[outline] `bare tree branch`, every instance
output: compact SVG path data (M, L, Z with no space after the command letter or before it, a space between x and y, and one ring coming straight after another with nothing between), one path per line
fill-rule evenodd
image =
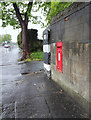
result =
M20 23L22 26L21 22L22 24L23 20L20 13L19 9L16 3L13 3L13 6L16 12L16 15Z
M27 26L28 24L28 16L26 11L25 16L25 22Z
M32 1L28 3L28 7L26 12L25 15L25 23L28 24L28 13L29 15L32 8L33 2L33 0L30 0Z
M28 12L30 12L32 8L33 2L33 0L30 0L32 1L28 3L27 13Z

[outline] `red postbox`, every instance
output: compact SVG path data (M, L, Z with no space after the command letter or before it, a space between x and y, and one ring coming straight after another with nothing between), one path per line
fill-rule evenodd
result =
M63 60L62 52L63 42L57 42L57 70L61 72L62 74L63 72L63 65L62 58Z

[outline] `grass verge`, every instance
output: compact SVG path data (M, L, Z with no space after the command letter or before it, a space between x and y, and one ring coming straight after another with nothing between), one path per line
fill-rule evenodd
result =
M42 61L43 59L43 52L42 51L38 51L36 52L32 52L30 55L31 60L35 60Z
M24 62L27 62L28 60L28 62L33 60L42 61L43 59L43 52L41 51L36 51L38 52L34 52L30 53L30 58L24 60ZM20 60L21 59L18 59L18 63Z

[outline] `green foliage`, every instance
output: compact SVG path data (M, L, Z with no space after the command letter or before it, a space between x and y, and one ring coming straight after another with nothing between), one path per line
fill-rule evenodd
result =
M0 3L2 11L1 17L2 19L2 27L7 27L5 26L10 25L14 27L14 28L17 27L18 23L18 20L17 20L15 12L12 5L12 2L3 2L1 1Z
M35 52L31 52L30 58L24 60L24 62L29 62L33 60L42 61L43 61L43 51L39 51ZM18 63L19 62L22 60L18 59Z
M42 50L43 44L42 46L43 42L42 44L43 41L37 39L37 30L35 29L28 29L27 32L27 39L30 50L31 51L32 51ZM17 37L17 41L19 48L23 49L22 48L22 32L20 32Z
M51 2L51 7L49 13L50 14L47 14L46 20L49 22L46 24L50 24L51 21L54 16L55 16L63 10L67 8L68 6L72 4L72 2Z
M46 26L41 20L37 23L40 23L42 27L45 27L49 24L51 23L48 23L49 20L49 18L48 18L50 13L51 7L51 2L37 2L37 6L38 6L36 10L35 11L35 12L39 10L40 9L41 9L41 13L45 16L46 19L45 20L47 23ZM42 18L41 17L41 19L42 19Z
M6 35L1 35L0 38L0 43L4 43L6 40L8 44L9 43L11 42L11 35L9 34L4 34Z
M28 58L24 60L24 62L28 62L32 61L31 58Z
M0 44L3 43L1 34L0 37Z
M0 19L2 19L2 10L0 8Z
M23 49L22 48L22 32L20 32L17 37L17 41L19 48Z
M71 2L58 2L55 0L55 2L42 2L38 3L38 9L35 11L39 11L37 10L41 9L41 11L46 18L45 21L46 19L47 25L46 25L47 27L50 23L53 17L55 16L63 10L65 9L73 3ZM42 26L44 26L44 23L42 23Z
M39 11L37 10L41 9L41 11L46 18L45 20L47 21L47 25L50 24L51 21L53 17L69 6L69 5L73 3L69 2L34 2L32 10L34 12ZM3 20L2 25L3 27L7 27L5 26L10 25L14 27L12 28L19 28L21 27L19 22L16 16L15 9L14 11L13 4L15 2L11 1L5 2L1 1L0 4L0 8L1 6L2 11L0 11L0 19L2 19ZM36 16L38 15L34 16L34 14L31 13L31 9L30 7L32 6L30 6L28 10L27 7L28 9L28 5L27 2L18 2L17 0L17 3L16 1L17 5L19 8L22 18L24 18L24 15L27 10L27 12L29 20L28 22L30 21L34 24L41 24L43 28L43 26L45 26L43 22L40 20L42 19L40 14L40 16Z
M30 56L32 60L43 60L43 52L42 51L38 51L36 52L32 52Z
M1 39L4 41L10 42L11 40L11 35L9 34L5 34L3 38Z
M16 16L16 13L13 7L13 3L15 3L13 1L3 2L5 1L0 1L0 7L2 10L0 15L0 19L2 19L2 27L7 27L5 26L9 25L13 26L14 29L21 28L20 24ZM31 13L31 5L28 9L28 4L27 3L29 2L22 2L24 1L20 2L17 1L16 3L19 8L20 13L22 18L24 19L25 18L25 14L27 10L28 19L28 23L29 21L32 22L34 24L41 23L41 20L38 21L38 18L39 20L40 16L33 16L35 15ZM36 11L34 9L36 8L37 4L34 3L33 6L32 11Z
M16 16L16 13L13 7L13 3L15 3L10 1L11 2L7 1L9 2L5 2L1 1L0 4L2 10L2 14L0 15L2 20L3 20L2 25L2 27L7 27L5 26L9 25L13 26L14 29L19 28L21 27L19 22ZM18 7L19 7L19 8L22 18L24 18L24 15L27 9L28 6L29 5L23 2L16 2ZM30 13L29 15L29 10L28 12L28 17L31 17Z

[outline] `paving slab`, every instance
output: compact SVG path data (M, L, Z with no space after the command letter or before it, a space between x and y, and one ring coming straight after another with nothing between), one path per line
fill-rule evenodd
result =
M43 67L43 61L37 61L25 62L20 63L18 62L19 54L20 54L18 48L16 52L16 47L15 47L8 53L4 53L7 55L8 54L12 56L16 55L16 57L10 59L7 57L3 56L8 62L3 62L2 68L1 68L3 72L2 73L3 77L2 78L2 82L0 82L2 85L2 118L22 118L20 119L27 118L71 118L88 118L88 114L86 113L84 109L83 109L60 87L52 80L48 78L44 72Z

